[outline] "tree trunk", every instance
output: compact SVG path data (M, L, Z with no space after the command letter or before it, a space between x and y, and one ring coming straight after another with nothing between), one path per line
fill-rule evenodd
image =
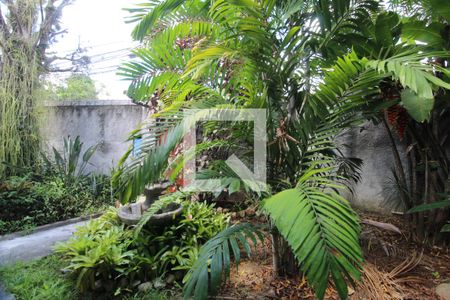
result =
M291 249L288 244L274 227L271 232L272 240L272 255L274 275L276 277L292 276L299 273L299 269L294 255Z
M27 43L18 41L12 44L9 49L3 50L8 52L9 56L4 58L1 72L0 83L1 112L0 115L0 161L7 163L0 166L0 177L3 172L4 175L15 174L19 170L27 169L33 166L35 162L39 157L39 133L35 108L35 85L38 79L37 63L31 49Z
M398 151L397 146L391 131L387 122L385 118L385 116L383 116L382 120L385 128L388 134L389 140L391 144L391 148L393 153L394 159L395 171L400 182L400 186L402 187L400 191L400 196L402 201L405 205L407 208L411 208L412 204L408 196L408 195L405 194L404 190L408 187L406 179L405 173L401 159Z

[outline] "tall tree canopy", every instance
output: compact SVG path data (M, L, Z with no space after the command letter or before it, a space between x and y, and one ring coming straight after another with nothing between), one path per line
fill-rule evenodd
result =
M90 77L86 74L80 74L74 73L65 79L63 83L55 84L49 82L42 89L43 98L46 100L94 100L98 98L98 92L95 85L95 81Z

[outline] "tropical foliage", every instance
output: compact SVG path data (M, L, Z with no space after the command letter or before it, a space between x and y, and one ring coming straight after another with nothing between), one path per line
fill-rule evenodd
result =
M68 219L75 217L96 213L103 210L114 202L111 196L111 186L110 177L104 175L90 176L84 176L77 179L72 183L66 183L63 178L53 174L44 174L36 172L20 176L14 176L8 177L0 183L0 234L4 234L24 230L31 230L37 226Z
M65 269L69 271L76 282L76 286L82 293L91 292L110 296L128 293L136 288L135 282L153 282L158 280L168 273L182 277L186 271L190 269L196 260L200 246L228 226L229 215L217 213L212 206L202 203L192 203L179 199L184 205L181 217L174 220L172 224L163 228L148 226L143 226L139 228L124 225L117 216L117 210L112 209L97 219L91 220L86 226L80 227L69 241L59 244L56 248L56 252L61 254L66 263ZM167 199L162 198L156 202L154 207L162 207Z
M449 79L448 75L449 41L448 29L449 23L449 4L436 1L420 1L420 6L408 1L392 6L393 11L384 18L394 30L378 30L380 36L385 36L383 47L379 41L377 48L388 54L371 55L378 60L372 66L390 71L394 75L380 85L382 102L392 103L380 112L379 119L384 125L391 141L395 162L394 176L401 205L407 209L440 201L443 195L448 194L449 162L447 149L449 145L448 134L448 99ZM450 217L449 212L442 209L428 212L418 211L413 215L411 220L419 239L428 238L432 241L439 241L445 237L438 232Z
M417 124L429 124L435 107L448 104L435 98L449 88L445 60L448 56L445 37L438 40L436 20L445 17L442 7L435 9L433 0L427 7L434 12L429 18L407 15L399 3L388 3L387 7L374 0L286 1L197 1L193 0L179 1L150 1L130 10L131 20L137 23L132 37L142 42L142 47L134 51L137 60L122 65L121 74L131 82L128 94L135 101L148 106L155 112L146 124L134 132L130 138L143 137L143 143L137 156L131 158L132 148L123 158L114 179L122 201L130 201L142 192L146 184L166 177L174 181L178 172L167 175L167 170L182 170L184 159L168 160L183 138L183 115L189 109L227 109L264 108L267 113L268 188L262 207L271 218L277 230L286 241L319 298L323 298L328 279L332 279L341 298L347 297L346 283L359 278L362 260L358 242L359 230L358 219L346 201L338 192L342 186L350 186L352 181L358 180L359 160L345 156L335 137L343 130L359 124L367 119L386 122L384 114L401 109ZM235 153L252 169L258 167L252 164L252 125L240 122L225 123L210 122L197 129L198 135L196 154L206 158L207 162L199 170L199 178L221 179L221 190L232 192L249 186L224 163L226 158ZM234 236L229 229L203 248L186 286L185 293L200 298L215 290L224 269L226 276L229 256L226 250ZM434 32L432 42L422 33ZM286 255L275 253L275 262ZM396 172L405 181L406 175ZM243 225L242 231L250 231Z
M205 243L201 249L197 259L184 279L188 282L184 289L184 298L189 299L192 295L196 299L206 299L209 291L215 294L220 286L223 276L228 277L230 273L232 258L233 257L237 266L240 262L241 250L242 246L249 257L251 253L251 245L248 240L253 241L253 245L256 245L258 237L262 243L265 237L258 228L249 223L240 223L231 226L221 232Z
M0 275L2 278L2 287L9 292L13 294L16 299L34 299L38 300L59 299L76 300L83 299L90 300L99 298L95 296L90 297L79 292L76 287L76 283L69 277L61 275L61 269L65 267L66 262L58 255L52 255L44 258L27 262L18 262L14 264L0 267ZM170 291L159 291L153 288L143 292L138 292L132 295L122 298L128 300L166 300L173 299L173 293Z
M275 224L294 252L295 257L301 264L301 269L315 290L319 300L324 297L329 277L332 277L339 295L343 299L347 298L348 292L346 282L351 282L355 279L359 279L361 266L363 259L358 240L360 230L357 215L353 213L347 201L335 192L322 192L318 187L327 188L331 187L326 177L317 175L316 171L326 172L326 170L311 170L301 177L296 187L292 189L285 190L264 201L263 206L273 219Z
M88 148L83 152L83 143L78 136L74 139L69 136L63 140L63 147L62 152L53 147L53 156L42 155L45 164L41 165L36 164L33 170L26 170L22 176L9 176L0 182L0 234L23 230L31 229L36 226L80 216L95 213L114 203L110 176L86 173L86 169L97 148L95 145Z
M86 174L86 168L97 149L98 145L94 145L87 148L82 155L83 143L78 136L74 139L69 136L63 139L63 148L61 152L54 147L52 147L53 153L53 158L49 158L44 155L44 159L47 168L47 172L55 173L64 178L67 184L74 181Z

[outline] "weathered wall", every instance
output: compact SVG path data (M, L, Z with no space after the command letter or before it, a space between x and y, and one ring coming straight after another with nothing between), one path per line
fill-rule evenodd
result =
M93 157L90 170L99 173L108 173L127 149L129 144L125 142L129 132L136 128L146 115L145 109L123 100L98 100L94 101L80 101L48 102L43 108L43 120L42 131L46 148L50 150L52 145L61 150L64 136L70 135L74 137L78 135L85 144L85 149L91 145L99 144L99 148ZM388 188L392 179L393 155L385 130L381 126L377 126L367 123L362 129L348 130L339 139L340 143L349 146L346 151L347 155L363 159L364 163L362 167L362 181L354 187L354 193L346 195L355 205L365 209L378 211L386 210L386 206L382 205L392 188Z
M349 193L345 196L356 206L371 211L387 211L391 209L392 201L396 201L393 176L394 160L391 145L387 134L382 124L376 126L371 123L367 123L360 128L349 130L342 134L339 139L339 143L346 145L344 153L350 157L356 157L363 160L363 164L361 170L361 181L353 186L354 194ZM399 154L403 157L403 146L398 145ZM391 204L386 202L391 200Z
M83 149L87 149L89 146L98 144L99 146L91 161L94 166L90 166L88 171L93 171L97 173L109 173L111 167L115 166L120 158L128 148L129 144L125 142L129 132L136 128L146 115L145 108L135 105L131 101L123 100L90 100L88 101L64 101L46 102L42 108L42 121L41 130L44 142L45 151L53 146L58 149L62 149L63 145L63 138L69 135L75 137L79 135L81 140L84 144Z

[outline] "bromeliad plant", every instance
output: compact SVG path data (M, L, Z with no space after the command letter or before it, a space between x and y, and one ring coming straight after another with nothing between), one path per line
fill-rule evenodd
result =
M359 278L362 260L358 239L359 233L358 219L348 203L338 192L352 180L358 180L359 160L343 156L334 138L343 130L357 124L367 117L374 117L381 107L390 107L393 103L380 103L380 89L384 82L399 82L405 89L405 108L409 110L422 105L418 96L427 99L435 88L448 86L446 82L433 76L435 69L424 61L437 53L424 53L420 47L410 44L388 44L388 40L393 38L390 25L397 14L382 12L376 0L283 1L166 0L149 2L130 10L138 24L133 32L134 38L143 42L143 46L134 52L138 60L125 64L121 69L121 74L132 81L128 93L135 101L148 106L157 111L147 124L130 136L144 136L139 156L131 158L132 148L124 157L114 179L124 201L129 201L141 193L147 183L159 180L167 168L180 171L183 167L183 159L176 160L169 167L167 158L183 137L183 112L190 108L201 109L205 108L228 109L263 108L267 110L268 158L268 198L260 205L274 223L273 233L274 241L285 240L297 261L319 298L323 298L328 281L332 279L341 298L347 298L347 283ZM246 224L239 224L228 229L206 243L199 253L199 259L186 277L185 296L203 299L210 292L216 291L221 280L229 271L231 252L238 264L240 256L239 244L246 250L258 229ZM251 125L234 122L226 124L210 123L198 132L201 138L197 146L210 162L199 174L202 178L221 179L223 190L235 191L249 186L223 162L232 153L238 153L240 158L251 165ZM286 273L286 251L281 251L283 241L274 243L275 272ZM355 41L369 42L365 48Z
M84 176L87 167L92 157L95 153L99 145L92 145L83 152L82 153L83 143L78 135L75 139L69 136L63 139L63 148L61 152L54 147L52 147L53 153L53 158L48 158L47 156L43 155L44 160L48 173L53 173L61 177L66 184L70 184Z

